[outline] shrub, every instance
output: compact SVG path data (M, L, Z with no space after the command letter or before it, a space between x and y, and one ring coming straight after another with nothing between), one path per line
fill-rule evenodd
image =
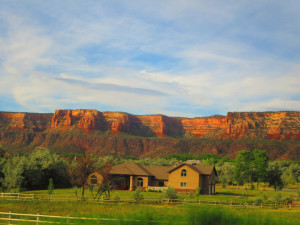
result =
M54 187L53 180L51 177L49 180L48 190L48 194L50 195L53 194Z
M141 201L145 198L144 197L142 193L142 190L140 189L136 189L133 193L133 198L137 201Z
M267 196L269 195L263 194L262 197L265 201L268 200L269 197Z
M194 197L194 192L192 191L191 190L188 194L189 199L193 199Z
M282 201L282 197L281 193L279 193L275 195L274 198L275 203L280 203Z
M175 189L169 186L165 191L164 193L164 197L166 198L173 199L177 199L178 197L176 192Z
M260 198L255 199L255 201L253 201L257 204L255 205L261 205L263 203L263 199L259 197Z
M201 195L202 191L203 190L199 187L197 187L196 190L196 196L199 197L197 196Z
M294 199L293 195L289 195L291 196L286 197L283 201L285 204L291 204Z

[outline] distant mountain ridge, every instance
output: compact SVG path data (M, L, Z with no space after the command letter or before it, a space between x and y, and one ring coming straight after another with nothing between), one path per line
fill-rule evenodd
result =
M194 154L213 153L234 157L239 148L249 149L249 143L253 147L257 145L266 149L270 148L270 144L278 147L273 151L282 151L282 153L270 154L273 158L299 159L300 125L300 112L228 112L226 116L216 115L208 117L189 118L171 117L160 115L143 115L139 116L121 112L101 112L96 110L80 109L78 110L55 110L54 114L48 113L22 113L0 112L0 143L13 151L28 151L36 147L46 147L59 151L89 151L99 155L105 155L109 154L142 156L147 155L154 156L186 152L190 152ZM185 143L186 147L178 148L177 143ZM231 146L223 147L224 143L230 143ZM113 140L109 147L109 140ZM151 147L150 142L154 143Z

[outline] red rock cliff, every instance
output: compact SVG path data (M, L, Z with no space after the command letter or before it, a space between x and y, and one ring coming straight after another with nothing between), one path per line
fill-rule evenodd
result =
M161 115L151 115L137 116L126 113L118 112L100 112L96 110L55 110L55 114L21 113L10 113L4 112L0 113L0 129L4 130L37 131L49 131L62 132L71 129L81 130L84 132L91 132L94 130L108 131L112 134L127 133L132 135L150 137L183 137L229 139L247 139L259 138L277 140L300 140L300 112L240 112L234 113L230 112L225 116L217 116L194 118L174 118Z
M166 141L150 142L143 141L136 143L132 140L129 145L127 139L122 142L110 142L111 146L108 151L117 153L121 149L127 149L124 154L131 154L129 147L136 148L136 155L143 154L149 154L161 152L161 151L174 153L178 152L186 151L184 147L178 149L174 144L177 137L194 138L192 139L219 140L219 144L211 147L210 151L220 154L229 154L225 151L235 152L242 145L236 145L232 144L226 147L222 140L253 140L253 144L262 139L278 141L300 140L300 112L230 112L225 116L216 116L193 118L178 118L161 115L150 115L136 116L131 114L119 112L100 112L96 110L55 110L55 114L23 113L16 113L0 112L0 143L8 146L14 145L16 149L26 146L47 146L54 145L56 149L58 145L67 146L72 149L73 147L87 150L92 149L97 152L104 144L108 140L101 138L101 143L98 142L101 135L107 135L128 134L133 138L134 136L143 137L162 137ZM62 140L59 138L62 132L68 132L70 139L68 139L64 136L70 142L62 144ZM298 147L292 147L294 142L290 142L288 147L281 145L280 149L293 148L294 155L299 151ZM194 153L203 149L203 145L193 144L198 148L193 150L193 145L187 148ZM89 133L90 137L80 135L80 133ZM290 154L282 151L281 155ZM162 147L156 143L163 143ZM247 145L241 148L247 149ZM258 146L258 148L264 148L264 146ZM277 143L276 146L271 148L278 148ZM97 147L93 143L98 143Z

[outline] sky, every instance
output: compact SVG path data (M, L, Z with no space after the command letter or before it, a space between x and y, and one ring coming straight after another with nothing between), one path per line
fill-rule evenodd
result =
M163 114L169 116L198 117L240 111L300 111L300 0L294 0L148 0L63 0L0 0L0 111L21 112L52 112L56 109L95 109L101 111L121 111L137 115L154 114Z

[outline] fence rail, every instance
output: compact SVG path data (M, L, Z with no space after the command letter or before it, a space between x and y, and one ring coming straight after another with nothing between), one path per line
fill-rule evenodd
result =
M162 199L154 198L147 198L142 201L149 203L166 204L178 204L201 205L221 206L238 207L243 207L276 208L280 208L284 207L292 209L293 208L300 208L300 202L285 203L270 203L248 202L228 202L206 201L200 200L180 199L176 199L160 198ZM0 199L15 200L28 201L32 200L53 201L82 201L100 203L98 202L116 203L124 202L127 203L136 203L135 199L124 198L121 200L116 200L104 198L96 199L91 196L87 196L83 199L79 198L76 198L76 196L64 195L54 195L34 194L12 193L0 193Z
M0 221L8 221L8 224L13 224L10 222L33 222L37 224L37 225L41 223L62 224L72 224L72 221L77 220L81 220L100 221L107 220L114 221L112 220L117 220L119 219L109 218L94 218L80 217L60 216L45 215L39 214L30 214L20 213L4 212L0 212ZM60 221L54 221L49 219L55 219ZM3 216L7 216L8 217L3 217Z
M37 224L35 225L44 224L74 224L75 221L89 221L89 224L94 221L94 222L109 221L116 221L123 220L121 221L140 222L145 222L141 220L124 219L110 218L104 218L106 217L100 218L76 217L64 216L54 216L50 215L34 214L17 213L7 212L0 212L0 221L7 221L9 225L12 225L11 221L12 222L31 222ZM151 223L158 223L163 222L161 221L151 221ZM164 222L168 223L168 221L162 221ZM53 221L54 218L57 221ZM8 217L3 217L3 216L7 216Z

